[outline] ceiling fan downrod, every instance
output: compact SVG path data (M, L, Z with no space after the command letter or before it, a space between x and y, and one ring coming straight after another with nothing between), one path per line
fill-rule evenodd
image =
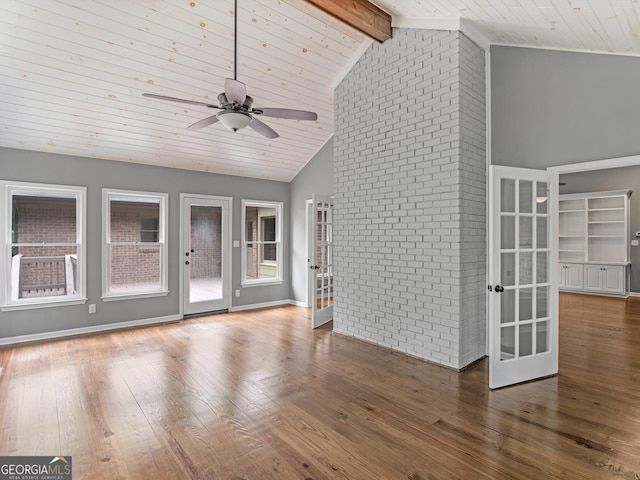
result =
M233 60L234 66L234 75L233 79L237 81L237 27L238 11L237 0L234 0L234 62Z

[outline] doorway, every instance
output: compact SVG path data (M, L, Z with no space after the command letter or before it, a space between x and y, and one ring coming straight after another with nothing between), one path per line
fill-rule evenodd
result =
M231 271L230 226L231 198L181 194L181 304L183 317L227 310L231 307Z
M492 262L496 260L499 262L500 257L510 258L511 252L507 250L503 252L499 250L489 256L493 258L489 264L489 270L495 270L499 275L489 274L490 283L489 304L490 313L488 317L489 333L488 338L490 345L488 350L490 359L498 365L504 361L504 366L513 361L502 353L500 349L506 350L513 345L515 349L519 349L520 334L527 339L528 331L523 329L523 331L517 330L519 334L518 338L515 337L514 329L509 330L511 320L505 321L501 311L503 304L507 306L512 306L513 302L506 301L510 298L501 294L508 289L504 286L500 273L502 269L499 264L492 266ZM577 173L615 169L622 167L640 166L640 156L634 156L630 157L616 158L604 160L579 163L548 168L547 172L555 176L554 184L557 185L559 176L564 174ZM530 369L527 364L523 368L517 367L505 377L511 377L504 383L497 385L492 385L492 388L522 381L539 376L544 376L544 373L535 375L535 369ZM498 221L502 214L490 211L489 216L496 229L494 237L500 239L500 227L502 222ZM558 305L559 295L555 286L549 298L555 303L554 308ZM557 239L554 239L555 244L552 250L552 255L556 258L558 252ZM599 190L613 188L613 187L601 184L598 188ZM514 325L526 322L521 322L520 318L516 317L513 321ZM549 268L556 268L557 262L551 261ZM550 207L557 210L557 198ZM496 295L495 285L499 287L499 295ZM630 236L633 238L633 219L632 222L632 231ZM554 273L549 270L550 278L552 278ZM558 340L552 337L551 341L555 343ZM500 196L495 203L497 205L500 201ZM492 281L499 278L500 279L497 283ZM494 245L501 245L497 241ZM509 217L509 214L501 216ZM505 271L511 270L506 267ZM637 253L640 255L640 248ZM490 322L494 322L493 327ZM525 355L523 357L527 357L531 355ZM558 327L553 326L554 330ZM494 301L500 299L497 303ZM493 302L493 308L490 306ZM530 334L533 335L533 329Z
M333 197L324 195L313 194L312 199L307 200L307 265L308 269L307 282L307 298L306 305L312 309L312 327L316 328L327 323L333 319L334 286L333 281Z

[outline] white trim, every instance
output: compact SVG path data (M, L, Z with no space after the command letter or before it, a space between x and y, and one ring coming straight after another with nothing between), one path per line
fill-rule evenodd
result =
M307 199L305 203L305 215L306 219L305 226L305 256L307 259L305 263L305 298L304 307L308 308L312 307L313 291L310 271L313 246L311 241L313 237L313 231L314 223L311 221L313 216L313 199Z
M289 301L291 305L302 308L310 308L304 302L293 300L291 300Z
M490 37L476 24L464 18L461 18L459 30L466 36L479 46L484 50L488 52L492 44Z
M603 51L583 49L574 49L566 47L558 47L533 45L510 44L498 42L491 42L491 46L522 48L542 50L563 52L572 53L579 53L617 56L630 57L636 57L640 56L640 52L621 52Z
M167 289L162 291L155 291L144 293L146 292L140 291L139 293L127 294L113 294L109 296L105 297L101 297L102 302L108 302L124 300L138 299L147 298L167 296L170 293Z
M347 75L374 42L375 41L367 36L362 42L355 51L345 64L343 64L341 68L330 83L331 90L335 90L337 87ZM334 108L336 107L333 105L331 106Z
M241 204L241 238L240 242L241 250L241 287L249 287L279 284L284 282L283 271L284 258L283 237L283 227L284 203L276 201L263 201L246 199L242 199ZM249 207L257 207L272 208L276 210L276 277L264 279L246 279L247 254L245 225L246 227L246 208ZM260 242L260 240L254 240L254 242Z
M419 18L415 17L394 17L392 20L392 27L414 29L434 30L457 31L462 33L475 43L486 51L488 51L492 43L488 34L483 31L480 27L467 19L458 17L447 17L427 18L423 17Z
M485 285L490 285L489 268L490 256L490 246L489 239L490 237L489 220L492 214L490 207L490 197L491 193L490 188L490 172L492 157L491 142L492 136L491 119L492 121L491 98L491 58L490 49L485 49L485 111L486 115L485 136L486 159L485 184L486 194L485 198L486 212L486 218L485 222L487 226L485 234L485 240L486 244L485 255L486 260L485 267L486 272ZM489 330L490 328L489 291L487 290L485 301L485 357L489 352Z
M392 17L392 27L437 30L448 30L453 31L457 30L463 33L485 50L489 50L491 46L495 46L532 49L564 52L573 53L580 53L629 57L636 57L640 56L640 52L616 52L601 50L592 50L576 48L545 46L529 44L510 44L494 40L495 36L485 32L483 28L473 21L462 17ZM332 87L335 88L357 61L361 55L355 54L356 61L349 64L347 71L342 74Z
M392 27L412 29L439 30L445 30L452 31L460 29L461 19L460 17L410 17L394 16L392 19Z
M244 288L260 287L261 286L276 285L283 284L285 280L279 279L258 279L254 280L247 280L243 283L241 283L241 287Z
M21 343L47 340L71 336L82 335L135 327L180 321L183 318L179 315L170 315L166 316L130 321L76 328L42 333L0 338L0 345L9 345Z
M229 312L234 312L250 310L266 308L287 305L292 305L305 307L302 305L298 305L299 302L291 299L285 299L283 300L278 300L269 302L265 302L238 306L234 306L229 309Z
M623 167L640 165L640 155L635 155L633 156L621 157L583 162L566 165L548 167L547 170L561 174L573 173L580 172Z
M63 185L0 180L0 205L4 204L4 208L0 208L0 284L4 284L0 291L0 311L24 310L29 309L82 304L86 302L86 266L87 262L86 249L86 223L87 187L81 186ZM12 241L11 235L12 205L9 197L15 193L32 193L39 196L55 196L75 197L76 233L76 240L72 243L51 243L47 245L75 245L78 262L77 277L78 291L71 295L15 299L10 299L10 290L12 274L12 267L9 261L11 255L10 248Z
M0 307L0 311L5 312L25 310L45 308L79 305L85 304L88 300L88 298L79 298L75 297L71 300L49 300L36 303L26 303L6 305ZM43 298L61 299L65 296L60 296L58 297L40 297Z

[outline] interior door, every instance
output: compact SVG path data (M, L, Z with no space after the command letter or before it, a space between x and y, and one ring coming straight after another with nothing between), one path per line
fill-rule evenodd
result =
M182 276L182 302L184 315L192 315L229 309L231 304L230 291L230 276L231 254L229 232L230 234L230 223L231 199L227 198L183 195L182 200Z
M490 166L490 200L489 325L489 387L496 388L556 374L558 370L558 296L557 200L558 178L556 173L499 166Z
M314 229L311 254L316 256L309 259L310 271L309 269L310 281L314 294L312 301L312 326L315 328L331 320L333 316L334 285L333 280L333 247L332 242L333 228L333 197L314 194L312 200L314 224Z

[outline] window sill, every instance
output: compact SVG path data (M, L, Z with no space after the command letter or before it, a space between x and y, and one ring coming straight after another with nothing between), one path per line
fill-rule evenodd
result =
M245 288L262 286L277 285L284 283L284 281L280 279L276 279L272 280L261 280L241 283L241 287Z
M45 302L29 303L18 303L6 305L0 307L0 311L6 312L44 308L57 307L71 306L76 305L81 305L86 303L88 299L86 298L79 298L75 297L77 298L67 300L49 301Z
M123 300L140 299L167 296L169 293L168 289L163 291L144 292L127 294L114 295L110 295L101 297L102 301L107 302Z

